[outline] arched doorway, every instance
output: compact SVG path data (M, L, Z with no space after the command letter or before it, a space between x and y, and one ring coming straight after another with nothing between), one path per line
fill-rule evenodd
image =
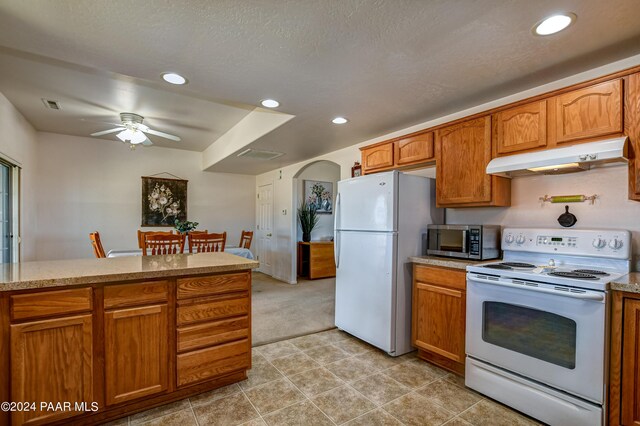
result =
M292 264L292 277L297 278L297 243L302 240L302 232L298 222L297 213L297 209L305 198L314 195L309 195L310 189L314 183L319 183L327 191L331 193L330 202L333 207L337 188L337 183L341 177L341 172L340 165L334 162L327 160L319 160L302 166L293 177L292 197L291 234L293 236L292 241L291 253L294 258ZM334 212L331 207L331 211L320 215L320 220L318 224L311 234L312 241L329 241L333 239Z

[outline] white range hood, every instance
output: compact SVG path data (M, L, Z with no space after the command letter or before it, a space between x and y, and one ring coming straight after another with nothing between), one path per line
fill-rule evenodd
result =
M615 162L627 162L627 136L581 144L566 147L500 157L491 160L486 169L487 174L499 175L508 177L535 173L542 174L561 174L587 170L593 165Z

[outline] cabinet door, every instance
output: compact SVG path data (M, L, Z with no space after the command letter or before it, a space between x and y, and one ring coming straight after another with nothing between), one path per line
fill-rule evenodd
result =
M464 343L465 335L465 292L422 282L416 282L415 289L416 293L414 299L414 345L418 348L432 352L458 363L464 363L465 349Z
M11 400L17 402L36 402L37 411L17 411L12 413L12 423L21 425L53 421L84 413L74 411L75 404L71 407L71 411L40 411L40 402L62 403L67 402L71 404L85 402L88 406L93 400L93 376L92 317L88 314L78 316L30 322L11 326Z
M436 134L436 161L437 177L436 181L437 203L444 206L455 204L490 203L492 194L491 177L486 172L486 167L491 159L491 118L487 116L440 129Z
M629 181L629 198L633 200L640 201L640 73L636 73L628 77L628 84L625 90L626 94L625 113L625 132L629 137L629 171L628 175Z
M546 99L545 101L535 102L523 105L500 112L496 114L497 135L496 148L497 154L502 155L506 155L522 151L544 147L547 143L546 126Z
M622 132L622 79L617 79L557 96L555 100L555 113L556 139L557 143L576 141L582 139L598 137Z
M622 367L622 382L621 403L622 425L640 425L640 300L632 299L625 299L624 306L624 311Z
M400 166L421 163L433 159L434 155L433 132L425 133L395 141L395 164Z
M105 365L106 399L107 406L162 392L168 388L168 365L169 361L168 346L168 312L166 304L117 310L105 312Z
M390 168L394 166L394 156L393 158L394 151L393 142L384 144L362 149L362 165L365 171L365 172L379 169Z

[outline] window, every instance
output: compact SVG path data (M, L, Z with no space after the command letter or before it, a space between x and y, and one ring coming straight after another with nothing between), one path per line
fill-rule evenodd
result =
M14 222L14 217L18 217L18 197L19 167L0 159L0 263L9 263L18 261L18 233L17 222Z

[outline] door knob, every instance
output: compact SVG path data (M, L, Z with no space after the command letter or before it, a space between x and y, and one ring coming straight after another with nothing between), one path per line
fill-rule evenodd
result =
M273 234L270 233L266 234L266 236L271 237L272 235Z

